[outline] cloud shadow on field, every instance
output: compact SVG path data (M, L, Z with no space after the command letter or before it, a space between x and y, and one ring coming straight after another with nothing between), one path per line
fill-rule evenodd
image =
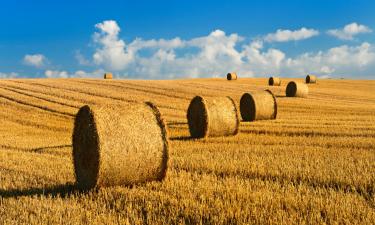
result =
M14 198L30 196L45 196L60 197L64 198L77 193L83 193L83 191L78 188L75 184L71 183L67 183L65 184L57 185L49 187L37 187L25 189L0 189L0 197L3 198Z

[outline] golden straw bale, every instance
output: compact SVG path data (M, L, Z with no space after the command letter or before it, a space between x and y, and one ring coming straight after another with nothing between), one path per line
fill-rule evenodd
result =
M226 136L235 135L238 133L239 125L239 117L236 106L233 100L229 97L213 97L205 98L197 96L192 99L188 109L187 116L189 127L190 133L193 138L198 138L218 136Z
M309 74L309 75L306 76L306 78L305 82L308 83L317 83L317 77L314 75Z
M232 73L228 73L227 76L227 80L237 80L238 78L237 74L234 72L230 72Z
M278 77L270 77L268 82L269 86L280 86L281 84L281 79Z
M289 97L307 97L308 95L308 87L306 84L298 82L290 81L292 82L289 82L286 88L286 96Z
M105 73L104 75L104 79L112 79L113 77L112 73Z
M166 126L161 117L159 110L151 103L146 104L120 105L85 106L81 107L76 116L74 125L74 129L72 138L73 146L73 157L76 180L79 188L86 189L90 189L96 187L119 185L131 185L151 181L160 181L165 177L167 169L168 153L168 147Z
M251 93L244 93L241 98L240 103L240 110L242 118L244 121L267 120L272 119L276 119L277 113L277 102L275 97L269 89L264 91L259 91Z

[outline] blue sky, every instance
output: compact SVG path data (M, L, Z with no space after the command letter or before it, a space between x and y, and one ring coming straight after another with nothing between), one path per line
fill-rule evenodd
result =
M104 71L111 71L118 77L144 79L168 79L190 77L212 77L221 76L229 71L236 71L243 76L255 77L266 76L271 74L292 77L303 76L307 73L315 73L322 77L341 77L375 79L375 1L340 1L336 0L282 1L271 0L265 1L86 1L18 1L2 1L0 11L0 77L90 77L101 76Z

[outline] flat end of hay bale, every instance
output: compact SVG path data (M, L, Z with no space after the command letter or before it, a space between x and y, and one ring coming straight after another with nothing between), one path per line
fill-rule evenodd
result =
M100 149L100 145L96 126L95 117L90 107L86 105L81 107L76 116L75 121L73 135L73 158L76 178L77 182L77 186L82 189L90 189L96 186L98 178L100 159L99 153Z
M268 81L268 85L271 86L273 86L274 82L274 81L273 77L270 77Z
M255 120L255 116L256 108L255 101L250 93L244 93L241 98L240 101L240 111L243 121L253 121Z
M205 101L201 96L197 96L192 99L188 108L187 116L191 137L196 138L202 138L207 136L208 134L208 113Z
M286 88L286 96L289 97L295 97L297 92L297 83L293 81L292 81L290 82L289 82Z

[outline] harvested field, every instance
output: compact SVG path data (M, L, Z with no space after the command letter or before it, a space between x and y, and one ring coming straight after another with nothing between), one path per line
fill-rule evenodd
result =
M315 85L310 85L308 98L285 98L285 86L292 79L283 79L282 86L268 86L268 79L242 78L233 83L223 79L166 80L162 81L84 79L46 79L0 80L0 185L0 224L52 224L56 223L115 224L226 224L230 223L247 224L287 224L322 223L371 224L375 219L375 89L375 81L359 80L321 80ZM163 182L153 182L128 186L112 186L86 192L79 192L74 184L75 180L72 153L72 135L75 113L85 104L95 105L113 103L140 103L150 100L157 106L166 121L169 137L169 161L167 175ZM191 99L196 96L213 97L231 96L238 105L243 93L270 89L277 97L277 119L242 123L236 136L191 139L186 114ZM305 79L293 79L301 83Z

